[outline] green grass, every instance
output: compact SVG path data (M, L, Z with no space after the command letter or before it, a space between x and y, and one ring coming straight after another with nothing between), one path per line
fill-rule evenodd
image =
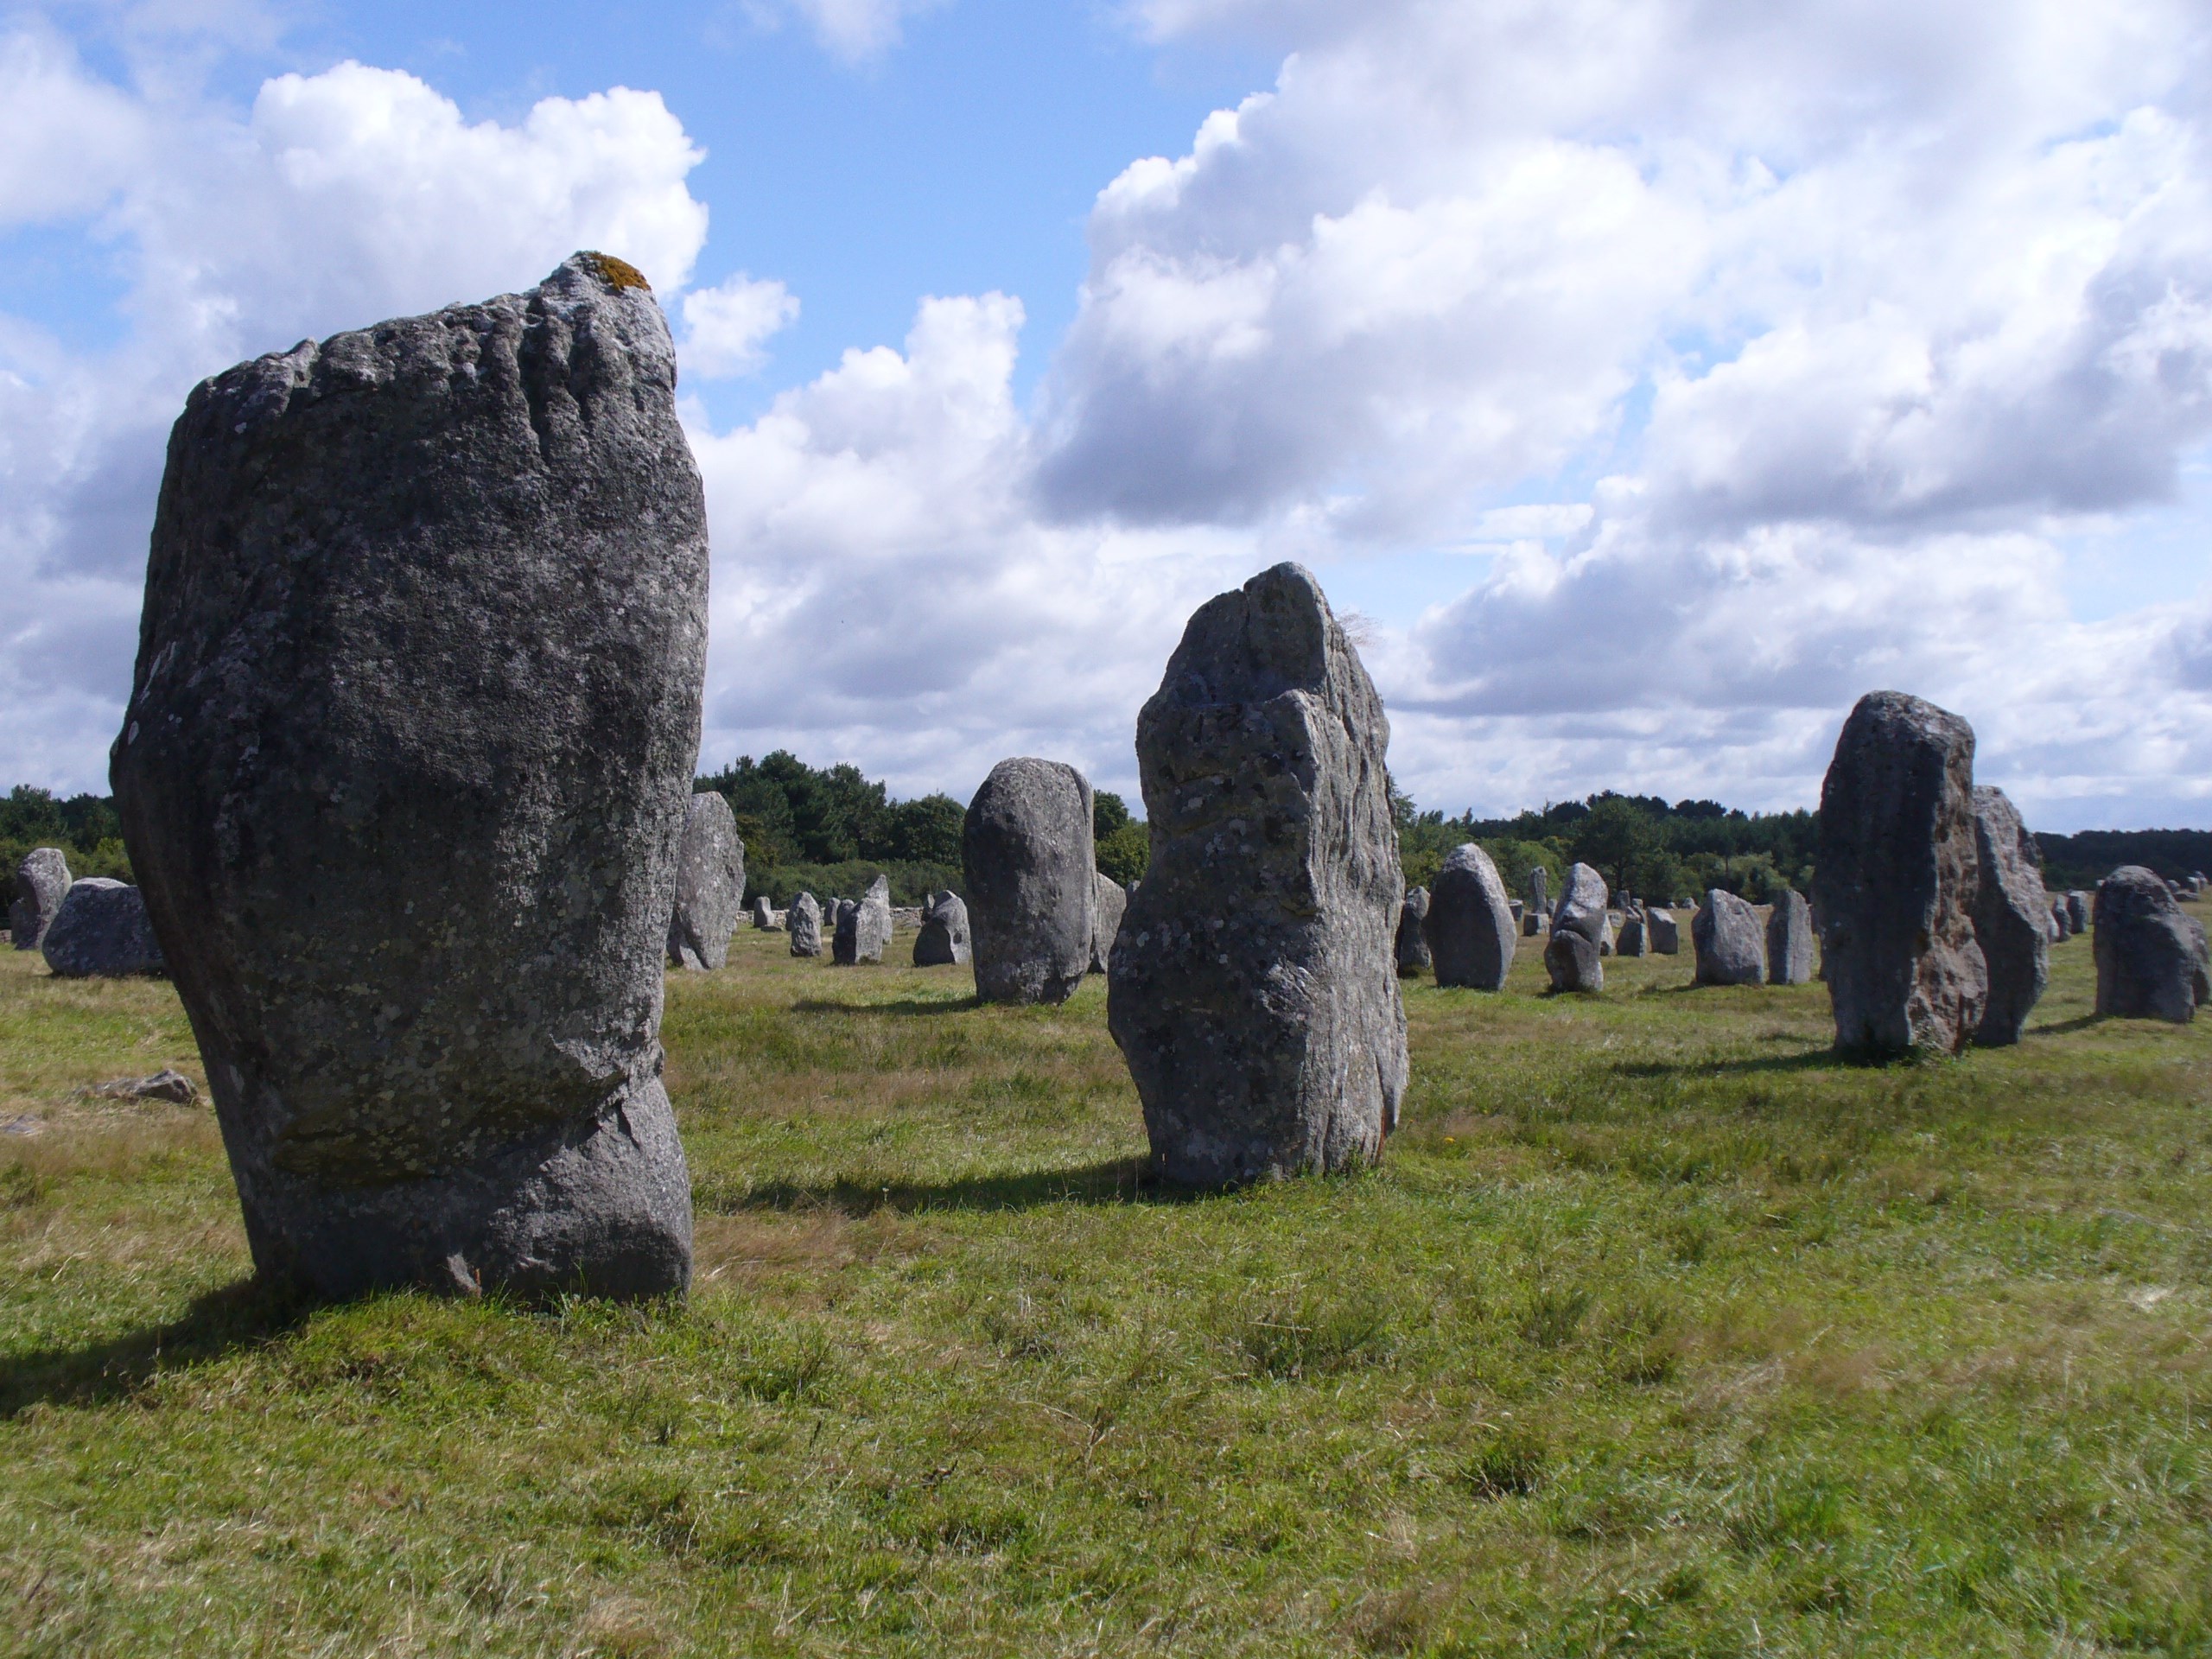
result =
M671 977L665 1037L698 1200L698 1288L687 1306L528 1309L400 1296L318 1310L269 1305L253 1291L220 1147L206 1111L73 1098L105 1077L197 1063L166 986L62 984L0 952L0 1653L992 1655L2183 1654L2212 1649L2212 1030L2090 1019L2088 943L2069 941L2025 1043L1942 1063L1865 1069L1829 1058L1822 988L1688 990L1688 958L1609 963L1605 998L1546 1000L1530 949L1504 995L1410 989L1414 1077L1405 1125L1376 1171L1195 1199L1147 1185L1141 1122L1093 981L1062 1009L978 1008L961 969L836 969L744 931L726 973Z

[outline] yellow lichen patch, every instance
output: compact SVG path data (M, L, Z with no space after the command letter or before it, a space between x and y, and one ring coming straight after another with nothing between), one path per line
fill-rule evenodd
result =
M595 251L588 251L584 257L592 262L599 276L615 290L635 288L651 293L651 284L643 273L634 266L615 257Z

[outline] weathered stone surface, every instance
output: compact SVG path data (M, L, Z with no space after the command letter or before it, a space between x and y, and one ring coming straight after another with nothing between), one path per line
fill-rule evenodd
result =
M1112 948L1126 912L1128 892L1109 877L1100 873L1095 874L1095 929L1090 972L1104 975L1109 969Z
M89 1092L96 1097L137 1101L157 1100L180 1104L192 1104L199 1099L199 1089L190 1077L173 1069L165 1069L151 1076L115 1079L92 1087Z
M1656 954L1678 955L1680 949L1679 923L1669 910L1660 908L1649 908L1644 914L1651 952Z
M796 957L818 957L823 952L823 913L820 905L810 892L800 892L785 912L785 927L788 936L790 954ZM832 912L834 928L834 900Z
M1754 985L1763 983L1767 977L1766 939L1755 909L1745 900L1720 888L1711 889L1691 920L1695 963L1694 982L1700 985Z
M1550 908L1548 871L1541 864L1532 870L1529 879L1526 911L1541 915L1548 913Z
M1062 763L1027 757L1001 761L981 785L966 812L963 833L963 873L978 995L982 1001L1020 1004L1064 1001L1088 971L1096 928L1091 788L1077 771Z
M1862 698L1845 723L1824 782L1818 822L1815 893L1826 980L1831 990L1839 1049L1858 1052L1956 1052L1978 1029L1987 999L1987 973L1970 916L1978 883L1972 790L1974 735L1966 721L1918 698L1879 691Z
M1495 991L1503 988L1518 942L1503 885L1488 853L1470 842L1457 847L1446 857L1431 889L1427 916L1422 925L1439 987L1454 986Z
M535 1294L572 1287L628 1296L682 1288L690 1268L690 1182L660 1074L663 967L699 732L709 566L703 493L674 408L675 353L644 279L619 261L578 254L533 290L351 333L239 365L196 387L173 432L152 539L135 687L111 766L128 848L203 1055L257 1266L267 1279L334 1295L405 1282Z
M1109 1022L1140 1092L1156 1169L1179 1183L1215 1185L1344 1166L1375 1158L1395 1122L1407 1077L1406 1022L1395 968L1395 940L1404 895L1384 763L1389 728L1377 693L1310 572L1283 563L1199 607L1139 719L1137 751L1153 841L1151 865L1126 914L1109 971Z
M1610 957L1615 954L1616 942L1615 918L1609 912L1604 918L1598 941L1600 957Z
M2051 897L2050 907L2050 936L2054 943L2060 943L2073 936L2070 910L2063 894Z
M1522 938L1535 938L1545 932L1548 925L1548 916L1542 912L1524 907L1518 916L1518 925Z
M1981 785L1973 790L1979 885L1972 914L1975 938L1982 952L1988 980L1988 997L1974 1039L1983 1046L2016 1044L2029 1016L2045 989L2049 975L2050 902L2041 880L2039 851L2013 805L2000 789Z
M748 910L752 925L756 931L773 931L779 926L779 915L767 895L755 897Z
M696 971L718 970L727 964L730 938L735 931L746 881L744 847L727 799L716 791L701 791L691 796L677 861L675 899L668 933L667 951L670 965Z
M29 852L18 865L9 915L11 941L16 950L27 950L39 948L73 881L65 855L59 848L41 847Z
M1431 969L1433 957L1422 927L1430 906L1431 896L1427 888L1417 886L1409 889L1402 903L1395 944L1396 969L1401 977L1413 977Z
M152 925L142 889L111 878L92 877L72 882L57 914L46 930L42 948L45 960L53 975L66 977L117 977L163 975L167 970L163 951Z
M2093 918L2090 896L2086 890L2069 890L2065 896L2068 908L2070 932L2078 935L2090 931Z
M2094 950L2097 971L2095 1012L2108 1016L2161 1019L2177 1023L2190 1023L2200 1001L2204 964L2202 929L2183 912L2164 881L2143 866L2123 866L2104 880L2096 891L2093 914Z
M948 891L931 893L930 902L924 907L922 923L917 933L912 957L915 966L965 964L971 960L970 925L965 904L959 896Z
M833 945L833 963L836 965L880 964L892 933L892 923L888 878L880 874L859 900L839 900Z
M1794 890L1786 890L1770 908L1765 931L1766 976L1769 982L1778 986L1811 983L1815 972L1815 930L1808 899Z
M1554 933L1562 931L1580 933L1597 947L1604 943L1608 919L1608 894L1605 883L1593 868L1579 862L1570 866L1564 877L1558 901L1550 916L1550 929Z
M1614 954L1624 957L1643 957L1649 953L1646 918L1642 912L1631 912L1624 917L1617 938Z
M1580 992L1594 994L1602 992L1604 985L1603 963L1598 944L1582 932L1560 928L1554 931L1547 944L1544 959L1553 992Z

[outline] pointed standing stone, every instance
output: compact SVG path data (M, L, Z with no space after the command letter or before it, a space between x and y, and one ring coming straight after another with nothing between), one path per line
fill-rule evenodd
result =
M925 907L913 948L913 962L915 966L961 965L971 961L970 931L966 906L959 896L948 891L932 893Z
M822 933L823 913L819 903L810 893L803 891L794 899L785 913L790 953L793 957L819 957L823 951Z
M1991 1046L2015 1044L2048 982L2050 906L2041 880L2039 852L2012 804L2001 790L1984 785L1973 790L1979 880L1972 923L1988 975L1988 1000L1974 1038L1978 1044Z
M12 945L18 950L39 949L73 881L64 852L58 849L41 846L27 854L18 866L9 918Z
M1436 984L1495 991L1503 988L1517 943L1503 885L1487 852L1471 842L1456 848L1446 858L1432 888L1423 930L1434 965Z
M1596 946L1604 945L1609 924L1607 888L1602 878L1593 868L1580 862L1572 865L1566 874L1556 909L1551 913L1551 931L1568 931L1580 934Z
M840 900L833 945L833 963L837 965L880 964L892 931L888 878L880 874L859 901Z
M1091 787L1077 771L1062 763L1026 757L1000 761L977 791L963 822L963 862L978 997L986 1001L1023 1004L1065 1001L1089 970L1096 922Z
M1090 972L1104 975L1109 969L1112 948L1126 910L1128 893L1116 882L1102 873L1095 873L1095 931Z
M701 791L691 796L677 861L675 902L671 914L667 948L670 965L696 971L718 970L727 964L730 939L735 930L746 881L743 841L738 836L734 817L726 798L717 791Z
M1768 982L1777 985L1795 985L1812 982L1815 969L1815 940L1811 909L1806 896L1793 890L1785 890L1771 907L1766 927L1765 944Z

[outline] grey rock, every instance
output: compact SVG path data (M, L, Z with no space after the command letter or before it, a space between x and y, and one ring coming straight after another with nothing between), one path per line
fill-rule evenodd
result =
M63 977L158 976L168 970L141 888L110 878L91 877L73 881L55 917L46 930L42 948L46 963L54 976Z
M1611 913L1607 913L1604 919L1598 940L1600 957L1610 957L1615 954L1616 947L1615 919Z
M1109 877L1100 873L1095 874L1095 929L1090 972L1104 975L1109 969L1112 948L1127 909L1128 892Z
M1700 985L1758 985L1767 978L1766 938L1754 906L1737 895L1718 888L1711 889L1691 920L1695 963L1694 982Z
M969 963L972 954L969 917L964 903L958 895L946 891L933 893L923 911L923 918L916 937L912 959L916 966L952 965Z
M196 387L174 430L154 528L134 690L111 764L128 849L200 1047L258 1268L267 1281L335 1296L410 1282L466 1292L661 1294L689 1281L690 1185L660 1071L663 968L700 728L709 567L703 493L674 407L675 353L644 279L618 261L578 254L533 290L380 325L243 364Z
M748 910L752 925L756 931L775 931L779 925L779 916L767 895L755 897Z
M1427 888L1416 886L1408 890L1402 904L1395 944L1396 969L1401 978L1416 976L1430 969L1433 958L1422 926L1430 907L1431 895Z
M1534 938L1547 933L1550 919L1547 914L1524 906L1519 914L1518 924L1522 938Z
M1649 953L1646 919L1643 912L1631 912L1625 917L1617 937L1614 955L1624 957L1643 957Z
M1455 848L1444 861L1432 888L1423 929L1433 962L1436 984L1495 991L1503 988L1514 957L1516 938L1503 885L1489 855L1479 846L1470 842Z
M2093 918L2090 895L2084 890L2069 890L2065 896L2068 908L2070 932L2078 935L2090 931Z
M1550 925L1553 933L1563 931L1581 934L1597 947L1605 943L1608 895L1606 887L1596 869L1580 862L1571 866L1565 875L1558 904L1551 914Z
M887 877L879 874L860 900L840 900L833 944L833 962L837 965L880 964L893 931Z
M1604 968L1599 945L1584 933L1568 929L1555 929L1547 945L1544 959L1552 990L1555 993L1575 992L1600 994L1604 987Z
M194 1104L199 1098L199 1088L190 1077L173 1069L166 1069L149 1077L117 1079L94 1086L88 1092L95 1097L137 1101L158 1100L178 1104Z
M1979 881L1972 791L1974 734L1966 721L1922 700L1892 691L1862 697L1845 723L1823 785L1819 816L1815 903L1821 930L1824 976L1831 991L1839 1048L1847 1052L1956 1052L1978 1029L1987 999L1987 973L1970 914Z
M978 996L983 1001L1020 1004L1065 1001L1089 969L1096 924L1091 788L1077 771L1062 763L1027 757L1001 761L981 785L967 810L963 830L963 864Z
M2199 1003L2205 965L2202 928L2183 912L2165 883L2143 866L2124 866L2105 879L2096 890L2093 913L2094 950L2097 972L2095 1012L2104 1015L2190 1023Z
M1679 925L1674 915L1665 908L1650 908L1645 912L1645 922L1651 951L1655 954L1678 955L1680 950Z
M1777 985L1796 985L1812 982L1815 976L1815 931L1810 905L1806 896L1793 890L1786 890L1770 908L1765 931L1766 972L1768 982Z
M1531 871L1529 880L1526 911L1540 915L1547 914L1550 909L1548 871L1541 864Z
M39 949L73 881L65 855L60 849L43 847L33 849L19 862L9 916L11 942L17 950Z
M1972 915L1974 935L1985 959L1989 995L1974 1038L1978 1044L1994 1046L2015 1044L2049 981L2050 902L2041 880L2039 851L2012 804L1999 788L1980 785L1972 791L1977 838L1978 888Z
M2053 943L2060 943L2073 936L2070 909L2063 895L2052 897L2050 903L2050 936Z
M716 791L701 791L691 796L678 856L675 899L666 944L670 965L697 971L718 970L727 965L730 938L735 931L746 882L744 848L728 799Z
M1154 855L1124 919L1109 972L1109 1023L1140 1093L1156 1170L1179 1183L1214 1185L1350 1166L1376 1158L1395 1121L1407 1080L1406 1023L1394 962L1404 893L1384 764L1389 729L1378 694L1310 572L1287 563L1199 607L1139 719L1137 748Z
M800 892L785 912L785 921L790 954L795 957L819 957L823 951L822 931L823 915L820 905L810 892Z

